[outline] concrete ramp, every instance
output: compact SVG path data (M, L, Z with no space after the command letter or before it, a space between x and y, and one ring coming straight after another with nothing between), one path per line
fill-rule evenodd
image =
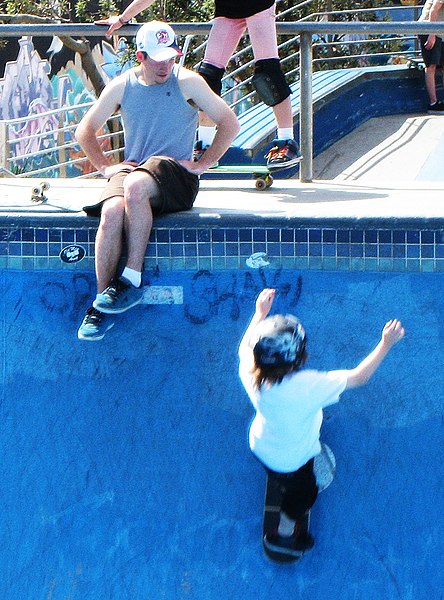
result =
M0 597L4 600L327 600L421 600L442 598L444 537L442 511L444 313L442 275L275 271L257 270L228 272L168 272L149 275L156 292L147 296L147 303L121 316L102 342L78 342L75 333L94 290L92 273L0 271L1 313L1 392ZM404 321L408 334L366 388L344 394L342 403L326 411L323 437L336 454L337 472L334 483L319 497L311 519L317 546L295 566L279 566L266 561L260 545L265 476L247 448L247 429L253 413L237 378L237 344L251 314L255 296L265 285L278 288L277 310L298 313L308 330L310 365L316 368L352 367L373 347L386 320L395 316Z
M392 184L401 181L404 186L410 182L430 182L436 184L444 181L444 116L428 115L396 115L370 119L314 159L314 178L348 182Z

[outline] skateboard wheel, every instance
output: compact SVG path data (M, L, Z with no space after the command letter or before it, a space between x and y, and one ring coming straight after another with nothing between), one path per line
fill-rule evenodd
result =
M268 176L267 176L265 180L266 182L266 187L268 188L272 186L274 180L272 176L270 175Z
M265 179L261 178L257 178L259 179L256 179L255 186L257 190L263 190L267 188L268 187Z
M329 446L322 442L321 445L321 453L316 456L314 460L314 471L317 482L319 492L325 490L332 482L334 478L336 470L336 460L334 454Z
M43 192L49 189L50 185L48 182L41 182L40 184L36 185L32 188L32 195L35 196L39 195L43 195Z

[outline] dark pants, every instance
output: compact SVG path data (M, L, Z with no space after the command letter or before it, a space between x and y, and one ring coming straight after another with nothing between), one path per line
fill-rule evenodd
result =
M419 38L422 56L425 66L428 67L432 65L435 65L440 68L443 68L444 64L444 44L442 39L437 35L435 43L431 50L427 50L424 45L428 38L428 35L420 35Z
M316 500L318 495L318 489L313 469L314 465L314 459L310 459L303 467L294 472L288 473L280 473L272 471L266 467L269 477L275 480L282 490L283 494L281 509L290 519L297 520L301 519L307 510L312 507Z

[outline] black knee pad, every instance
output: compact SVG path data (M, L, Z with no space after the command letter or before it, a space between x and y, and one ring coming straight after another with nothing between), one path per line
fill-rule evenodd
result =
M222 85L221 81L223 76L225 72L225 68L219 68L211 64L203 61L199 67L198 72L205 80L209 86L217 95L221 96Z
M256 62L254 75L252 79L252 83L261 100L266 104L270 106L275 106L287 98L291 94L291 90L281 69L279 59L264 59Z

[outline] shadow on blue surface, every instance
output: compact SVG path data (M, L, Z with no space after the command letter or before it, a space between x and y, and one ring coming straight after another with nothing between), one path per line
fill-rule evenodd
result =
M78 342L75 333L94 289L92 274L0 272L2 307L2 385L0 595L3 600L155 600L264 599L419 600L443 598L444 580L441 557L444 549L442 502L444 314L442 275L261 271L161 273L152 284L183 286L184 305L140 306L121 317L102 343ZM260 547L264 475L247 448L247 428L253 413L237 379L237 344L251 313L255 296L266 285L278 288L277 310L298 313L309 335L309 366L328 369L353 367L376 342L384 322L395 315L404 322L407 334L366 388L344 394L340 404L327 410L323 436L337 456L337 475L331 487L319 497L311 519L317 546L296 566L280 566L267 562Z

